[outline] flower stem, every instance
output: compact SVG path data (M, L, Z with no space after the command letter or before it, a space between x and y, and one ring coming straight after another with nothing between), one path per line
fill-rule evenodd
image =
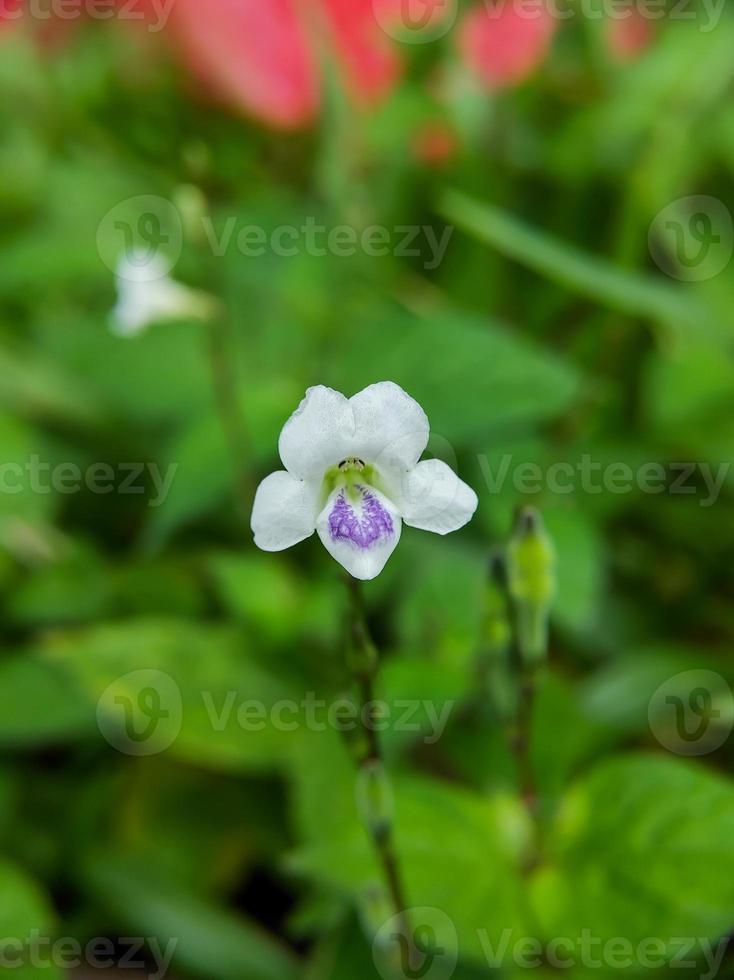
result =
M209 358L214 398L231 456L235 483L235 503L240 517L247 526L254 489L248 467L248 460L252 458L249 437L239 403L231 335L223 315L212 316L207 325Z
M378 710L374 696L374 688L379 666L379 656L368 628L360 582L348 575L346 580L350 598L350 665L354 682L359 694L358 714L362 728L362 741L358 761L360 778L372 768L377 766L384 774L384 760L377 730ZM394 912L400 919L400 930L412 947L412 936L402 876L394 840L393 822L391 818L386 819L364 821L372 840L381 868Z
M536 671L531 667L523 666L519 680L518 703L515 729L511 741L511 746L516 760L521 798L530 812L534 814L537 803L537 792L531 754L532 724L536 690Z

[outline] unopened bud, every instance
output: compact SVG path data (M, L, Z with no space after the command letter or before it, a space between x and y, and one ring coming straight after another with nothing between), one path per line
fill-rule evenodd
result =
M555 552L551 541L545 530L539 512L529 506L519 512L514 533L508 545L507 554L508 587L516 612L518 647L523 661L529 664L536 663L544 658L547 652L548 618L556 586L555 569Z
M376 842L384 841L390 832L393 820L393 798L389 779L382 763L377 760L369 760L361 768L358 776L356 789L358 809L363 825Z

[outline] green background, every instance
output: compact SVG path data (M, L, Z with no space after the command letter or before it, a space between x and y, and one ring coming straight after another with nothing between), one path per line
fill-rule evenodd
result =
M309 385L325 383L349 395L378 380L395 380L424 405L435 433L428 452L449 461L479 494L479 510L470 526L444 539L408 528L383 574L364 590L382 659L380 697L455 702L447 729L434 745L415 733L388 731L383 739L395 796L395 833L411 905L443 910L458 930L460 980L489 976L477 930L549 939L590 930L600 938L722 938L734 926L734 793L731 739L697 759L666 751L648 720L648 702L660 684L688 669L712 670L734 683L732 473L710 507L699 469L687 494L664 492L524 493L511 480L520 463L578 462L586 453L602 464L728 463L734 438L733 267L693 285L663 274L650 257L647 232L661 209L694 193L732 201L734 25L726 15L709 34L688 22L665 22L645 55L624 66L609 58L600 23L576 18L559 33L549 63L518 89L492 95L468 87L442 106L424 84L438 63L463 78L449 39L409 50L407 75L388 101L370 115L356 115L333 87L318 125L304 134L281 135L202 102L167 61L129 73L130 39L114 26L87 25L51 55L41 55L23 34L4 39L0 51L0 444L3 462L177 464L171 492L158 508L149 482L143 494L0 493L0 936L177 937L174 976L235 980L337 980L376 977L370 938L382 919L371 902L380 874L358 819L349 751L334 731L243 731L234 714L216 731L202 701L302 699L307 691L330 702L349 687L344 661L346 596L338 568L315 538L277 556L256 550L248 527L253 487L278 465L277 434ZM540 790L540 825L534 828L517 796L515 772L495 710L477 699L474 667L481 650L488 554L508 537L516 505L540 507L557 553L558 590L552 617L550 665L537 701L531 751ZM217 329L194 321L158 324L131 340L111 335L114 278L97 250L98 227L112 208L143 193L173 201L185 220L178 279L218 297L226 313ZM202 214L217 228L302 224L454 227L445 260L426 271L425 256L246 256L232 246L218 258L202 234ZM124 696L127 674L152 668L171 676L182 695L181 731L165 751L137 758L114 749L97 701L114 681ZM411 152L411 134L435 120L454 127L458 149L442 166L430 166ZM485 477L510 455L509 479L493 493ZM725 697L718 726L731 725ZM524 973L509 960L500 975Z

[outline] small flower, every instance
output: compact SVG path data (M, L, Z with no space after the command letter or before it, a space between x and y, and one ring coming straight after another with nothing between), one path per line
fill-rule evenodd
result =
M278 128L295 129L313 124L325 99L326 76L341 77L355 104L368 106L388 95L398 80L402 62L396 47L378 24L372 8L376 0L192 0L177 0L169 5L164 17L153 0L117 0L118 6L135 7L136 16L146 15L155 34L163 30L185 63L209 93ZM388 0L394 5L400 0Z
M521 83L541 65L550 49L557 25L555 18L543 3L529 12L519 5L510 2L495 6L480 4L468 11L459 26L458 43L463 59L482 82L492 90Z
M213 312L213 300L204 294L191 289L172 279L168 273L168 262L158 254L150 256L141 250L134 250L129 256L126 252L120 259L116 271L117 303L110 317L110 327L118 336L131 337L137 335L153 323L186 318L207 319Z
M646 14L644 10L633 9L628 12L629 16L622 19L608 18L605 27L605 38L611 55L619 62L628 62L633 61L640 56L650 47L655 37L655 24L650 19L650 14Z
M349 399L335 390L322 386L310 387L298 409L285 424L279 439L279 453L285 469L271 474L260 484L255 499L251 522L256 545L266 551L281 551L317 533L327 550L355 578L367 580L378 576L399 541L402 523L444 535L458 529L472 518L478 503L476 494L444 463L436 458L418 462L429 438L429 421L418 403L394 382L381 382L368 387Z

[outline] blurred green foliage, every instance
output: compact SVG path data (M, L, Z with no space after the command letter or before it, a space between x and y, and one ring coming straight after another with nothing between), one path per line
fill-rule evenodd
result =
M345 600L337 568L314 540L280 556L257 552L248 531L249 487L277 466L277 433L309 384L326 383L350 394L377 380L397 381L426 408L434 432L428 451L450 462L479 493L480 508L471 526L444 540L408 529L382 576L366 589L372 623L383 657L379 696L454 705L443 737L427 745L432 720L420 708L417 733L387 731L383 738L396 798L396 837L410 903L444 909L458 930L462 979L488 975L479 929L496 943L504 929L545 940L590 928L598 937L723 937L734 925L734 793L731 738L714 753L692 761L664 752L648 726L648 701L662 682L686 669L712 669L734 684L732 473L711 506L698 470L690 494L587 492L522 494L509 478L492 492L487 480L510 454L513 466L577 461L585 454L602 464L729 463L734 442L733 268L695 285L664 277L648 254L648 228L673 199L704 193L732 201L734 25L726 14L712 33L671 21L640 60L621 66L608 60L594 23L573 22L541 75L516 91L437 105L426 86L432 54L416 50L408 79L372 117L355 116L335 99L316 133L276 136L194 99L167 66L133 69L131 42L122 31L90 24L50 58L19 36L1 44L0 117L0 444L3 463L176 465L171 491L157 508L149 475L142 494L0 492L0 845L0 936L50 935L179 937L175 975L254 980L375 976L363 907L380 874L357 815L352 759L334 731L243 729L234 710L217 730L202 691L219 710L229 695L271 706L310 692L330 702L349 687L343 658ZM163 323L128 341L110 334L114 278L97 251L97 227L112 207L143 193L181 202L189 184L199 188L213 228L317 224L454 227L445 261L427 272L425 257L243 256L232 246L219 258L189 227L176 276L220 298L227 310L226 358L235 382L224 393L205 324ZM506 537L519 503L540 507L557 553L558 591L553 613L550 668L538 692L531 751L542 802L535 827L516 794L514 763L489 704L474 708L488 548ZM164 753L145 758L120 753L103 738L97 702L110 685L126 697L125 676L139 670L163 670L182 693L181 731ZM441 168L430 168L409 151L412 130L438 113L457 128L460 148ZM228 428L234 412L242 421L247 442L238 456Z

